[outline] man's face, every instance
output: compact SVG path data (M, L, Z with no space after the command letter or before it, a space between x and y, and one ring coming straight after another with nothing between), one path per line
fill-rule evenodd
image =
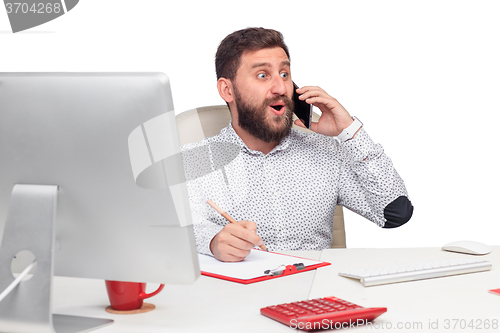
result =
M262 49L257 51L244 53L233 84L235 101L237 109L239 126L255 137L265 142L280 142L290 131L292 124L293 100L293 85L290 72L290 63L286 54L282 48L277 47L269 49Z

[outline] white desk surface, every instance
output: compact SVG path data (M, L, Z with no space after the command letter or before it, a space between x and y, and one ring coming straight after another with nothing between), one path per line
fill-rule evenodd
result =
M156 309L148 313L128 315L116 315L104 311L109 304L104 281L100 280L54 277L53 313L111 319L116 322L95 331L100 333L177 332L222 332L246 332L251 333L272 331L277 332L290 332L290 328L260 315L260 308L270 305L307 299L314 278L315 270L281 278L245 285L209 277L201 276L193 285L166 285L161 293L145 301L156 305ZM297 251L289 253L306 258L319 259L321 251ZM148 283L147 292L153 292L158 285Z
M321 260L331 262L333 265L317 270L309 297L314 298L333 295L365 307L387 307L388 311L376 319L376 324L370 329L375 331L410 332L500 332L500 296L488 292L488 290L500 288L500 246L494 246L490 254L483 256L473 256L493 262L491 271L408 282L368 287L363 287L359 281L339 276L339 271L351 269L386 266L410 262L425 261L470 255L447 252L437 248L373 249L340 249L323 251ZM496 328L492 327L492 321L496 319ZM364 326L353 330L367 330Z
M119 332L252 332L292 332L291 328L260 315L260 308L270 305L328 296L337 296L366 307L375 306L387 307L389 311L378 318L372 327L360 327L348 330L404 332L500 332L500 296L488 293L489 289L500 288L500 246L495 246L491 254L481 257L493 262L492 271L441 278L379 286L363 287L358 281L338 276L338 271L360 267L379 266L412 261L430 260L461 255L442 251L438 248L396 249L334 249L321 252L288 252L298 256L332 262L331 266L282 278L245 285L203 276L190 286L167 285L161 293L145 302L156 304L156 309L148 313L131 315L115 315L104 311L109 304L103 280L97 280L55 277L53 288L53 313L113 319L115 323L95 331L104 333ZM151 293L157 285L150 284L147 291ZM493 320L497 320L496 328L492 326ZM489 319L489 329L485 326ZM403 325L400 331L397 325Z

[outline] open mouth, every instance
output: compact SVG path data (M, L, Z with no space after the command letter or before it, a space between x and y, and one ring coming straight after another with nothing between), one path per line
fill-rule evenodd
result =
M279 116L283 114L285 111L285 102L281 100L280 101L274 102L269 105L273 110L274 114Z

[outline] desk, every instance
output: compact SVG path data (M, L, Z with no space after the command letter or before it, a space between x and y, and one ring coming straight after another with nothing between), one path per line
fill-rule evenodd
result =
M155 304L156 309L148 313L131 315L116 315L108 313L104 310L109 304L104 281L98 280L54 277L53 313L112 319L115 323L95 331L97 333L152 333L181 332L206 333L213 332L228 333L241 332L245 333L268 332L291 332L290 328L260 315L260 308L274 304L307 299L315 274L315 270L294 275L248 285L202 276L193 285L166 285L162 292L146 301ZM322 252L317 251L297 251L292 253L298 256L318 260ZM151 284L147 291L152 292L157 285Z
M466 255L444 251L438 248L388 249L343 249L322 251L321 261L330 261L333 265L317 270L309 297L314 298L333 295L366 307L386 306L389 310L375 321L379 324L372 326L372 331L413 332L500 332L500 296L489 293L488 290L500 288L500 246L495 246L490 254L476 257L493 262L491 271L409 282L368 287L364 287L356 280L338 276L338 271L366 267L378 267L411 262L424 261L464 256ZM497 319L497 328L485 329L486 319L490 321ZM354 330L366 330L366 328L360 327ZM404 328L398 331L398 327Z
M168 286L158 295L148 300L156 305L156 309L149 313L134 315L114 315L103 310L109 303L103 281L97 280L54 277L53 313L114 319L116 323L95 331L100 333L155 332L249 332L295 332L288 327L260 315L259 308L269 305L327 296L337 296L366 307L373 306L387 307L388 311L376 320L378 326L353 328L349 330L404 332L500 332L500 327L484 329L485 320L497 319L500 326L500 296L487 293L489 289L500 288L500 246L496 246L490 255L482 256L493 263L492 271L450 277L371 287L364 287L357 281L338 276L338 271L359 267L379 266L412 261L430 260L462 255L442 251L438 248L398 249L333 249L320 252L286 252L294 255L332 262L331 266L323 267L317 270L248 285L244 285L202 276L192 285L180 286L176 285ZM396 330L398 322L404 324L422 323L412 329ZM472 319L478 328L480 323L483 329L460 328L465 319L467 326ZM438 329L429 329L437 321ZM387 328L390 324L392 329L382 329L382 323ZM445 327L448 318L450 328Z

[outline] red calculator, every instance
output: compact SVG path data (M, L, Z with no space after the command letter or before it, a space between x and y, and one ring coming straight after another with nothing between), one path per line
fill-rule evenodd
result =
M335 297L326 297L323 298L269 306L261 309L261 314L284 324L292 328L308 331L327 329L332 329L347 328L365 324L373 320L388 310L382 307L370 308L366 308Z

